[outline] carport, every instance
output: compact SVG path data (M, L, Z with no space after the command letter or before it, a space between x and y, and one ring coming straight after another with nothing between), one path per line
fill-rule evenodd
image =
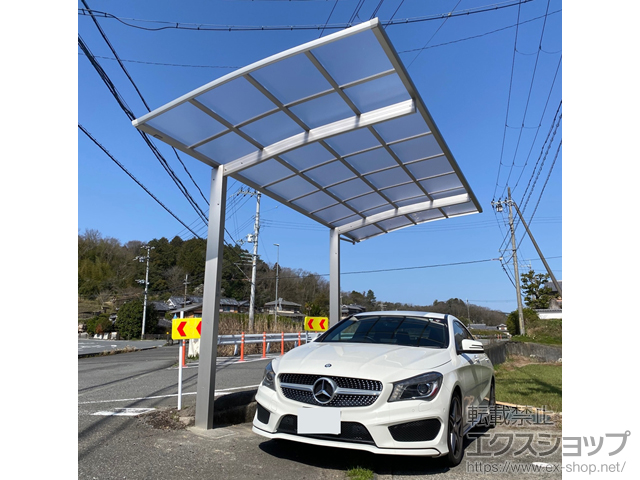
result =
M213 409L219 312L217 308L220 292L227 178L232 177L327 227L330 235L330 324L340 321L340 240L357 242L402 228L427 222L481 212L479 204L378 20L372 20L282 52L223 76L135 120L134 126L212 167L201 340L196 407L196 428L213 428Z

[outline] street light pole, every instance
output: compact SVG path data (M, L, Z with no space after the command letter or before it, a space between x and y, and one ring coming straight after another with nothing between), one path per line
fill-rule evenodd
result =
M278 304L278 292L279 270L279 251L280 245L278 244L272 244L277 247L277 252L276 273L275 299L274 312L274 324L276 320L277 322Z

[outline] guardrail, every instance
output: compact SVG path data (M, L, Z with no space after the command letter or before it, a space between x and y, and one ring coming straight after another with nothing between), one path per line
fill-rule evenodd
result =
M238 348L240 351L240 360L244 360L244 344L263 344L262 354L262 358L266 358L266 354L270 352L271 343L280 343L281 347L281 354L284 354L284 342L297 342L299 347L303 342L308 343L314 340L319 336L321 332L314 333L306 332L302 332L286 333L282 332L280 333L247 334L243 333L234 335L219 335L217 345L234 345L234 356L238 355Z

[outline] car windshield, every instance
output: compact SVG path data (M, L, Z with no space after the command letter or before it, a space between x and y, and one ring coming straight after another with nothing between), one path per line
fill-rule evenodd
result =
M344 320L330 330L317 341L322 342L339 342L384 344L419 347L445 348L450 344L446 320L424 317L396 316L367 316L359 318L355 316Z

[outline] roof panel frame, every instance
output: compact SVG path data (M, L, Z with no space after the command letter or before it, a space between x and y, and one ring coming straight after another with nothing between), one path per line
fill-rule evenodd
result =
M243 75L285 59L323 45L337 41L342 39L369 30L374 29L380 24L379 19L375 18L341 31L339 31L306 43L275 54L271 56L229 73L198 88L190 92L139 118L132 121L133 127L138 127L150 120L175 107L209 91L215 88L225 84Z
M354 112L357 117L363 114L342 89L358 85L396 73L394 68L341 86L332 77L311 51L307 50L305 55L324 77L333 88L313 96L314 98L331 93L336 92ZM243 76L256 88L290 117L294 121L306 131L310 131L309 127L303 121L281 102L263 85L248 73ZM344 162L342 156L338 154L337 159L351 171L358 178L364 181L375 192L381 194L392 205L397 208L396 204L389 199L376 187L350 165ZM350 154L354 155L379 148L385 148L392 157L401 165L401 163L393 151L391 151L379 134L370 126L367 127L378 141L380 145ZM318 184L319 191L324 191L338 202L358 215L363 216L344 201L326 189L354 179L350 178L322 187ZM322 165L316 165L300 171L297 173L315 186L317 184L304 174L306 172ZM314 214L323 210L334 207L336 203L310 212L308 213ZM316 192L311 192L295 198L290 202L297 201ZM427 197L430 198L422 185L417 184ZM405 216L412 224L416 223L411 217ZM405 168L405 172L410 176L413 175ZM324 165L336 160L331 160L321 164ZM346 216L336 220L339 221L348 217ZM431 132L414 136L419 137ZM327 146L325 142L321 142L323 146Z
M432 200L390 210L373 215L360 221L356 221L346 225L335 228L341 234L346 234L350 231L382 221L396 217L427 210L439 209L443 207L469 202L471 198L469 194L465 193L457 196L436 200Z
M326 222L313 214L340 204L361 217L365 216L364 212L358 211L346 203L375 191L391 208L387 212L377 213L374 217L395 212L390 218L409 215L410 211L400 207L385 194L385 189L394 188L404 183L379 189L370 182L348 162L349 157L382 147L395 161L409 177L417 187L429 201L417 203L427 205L431 202L434 209L444 205L444 201L455 201L447 197L434 200L426 189L406 166L414 163L443 156L449 161L453 170L469 197L468 201L481 213L482 209L447 145L442 137L412 81L377 18L356 26L289 49L237 70L188 93L132 122L134 126L212 167L221 165L216 160L196 151L198 147L232 132L255 147L257 151L224 164L225 175L235 178L262 191L266 188L286 179L298 176L334 199L337 203L321 209L311 211L296 206L291 202L316 192L303 195L291 200L286 200L271 192L265 194L329 228L334 228L333 222ZM245 78L275 105L273 109L235 125L211 111L204 111L228 129L191 145L185 145L150 126L146 122L186 102L196 105L196 97L240 77ZM364 124L357 122L377 111L367 112L359 116L359 110L343 89L363 84L393 74L397 74L411 99L413 112L419 112L430 131L404 138L386 142L373 126L396 117ZM338 85L311 51L318 47L368 30L372 32L385 53L393 68L346 83ZM305 55L330 82L332 88L286 104L277 100L251 73L266 66L299 54ZM291 111L290 107L336 92L354 113L354 117L309 130L305 123ZM354 179L341 180L327 185L321 185L306 176L304 172L334 161L338 161L347 168L372 191L342 199L327 189ZM301 127L304 132L264 147L251 134L244 134L240 128L281 110L292 120ZM287 152L312 143L318 143L336 158L301 170L278 157L285 151L273 151L273 147L286 147ZM340 155L323 140L327 138L366 127L380 144L358 152ZM256 164L273 158L292 173L268 184L260 185L244 178L242 170L253 165L244 165L237 169L239 161L251 157ZM428 135L433 135L443 153L413 160L404 163L389 146ZM342 234L357 242L371 237L355 238L345 230ZM377 170L367 174L381 172L394 166ZM307 136L305 140L296 145L296 140L301 141L300 136ZM330 131L338 124L342 131ZM350 193L342 188L341 197ZM401 102L385 108L400 106ZM406 217L413 223L417 223L410 217ZM412 198L419 199L422 195L418 195ZM372 222L370 218L362 221Z
M357 116L363 114L359 109L338 84L332 76L320 62L311 51L306 51L305 54L337 92L342 99ZM414 176L407 168L378 132L370 124L367 128L373 136L377 139L380 144L412 180L429 200L433 200L426 190L417 180ZM415 225L416 223L413 219L407 216L406 218ZM407 89L411 98L415 98L412 94L411 90ZM442 214L446 216L445 212L441 211ZM388 57L388 52L384 50Z
M338 121L309 130L268 146L259 151L245 156L225 164L225 175L237 173L258 163L295 149L320 140L324 140L340 134L359 129L378 123L414 113L416 108L415 101L412 99L386 107Z
M483 210L480 204L472 190L447 144L434 121L412 80L404 66L400 61L397 53L386 33L383 28L372 28L372 31L386 53L388 58L395 69L412 98L416 99L417 110L422 114L429 128L442 149L469 195L471 200L480 214Z

